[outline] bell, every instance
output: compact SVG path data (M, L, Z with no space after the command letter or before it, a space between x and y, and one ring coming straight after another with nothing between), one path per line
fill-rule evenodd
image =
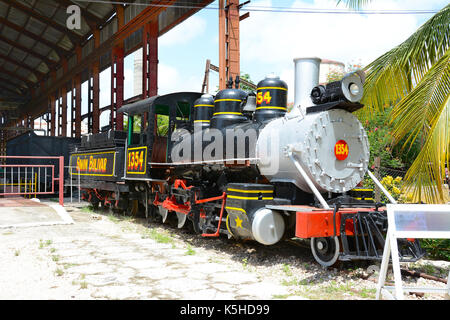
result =
M252 92L251 94L250 92L247 98L247 101L243 109L243 112L252 113L256 111L256 97L255 93Z

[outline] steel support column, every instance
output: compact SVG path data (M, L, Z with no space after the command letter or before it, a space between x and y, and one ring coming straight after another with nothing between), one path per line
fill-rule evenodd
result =
M158 18L150 22L143 27L143 51L142 80L143 78L142 86L143 90L142 94L144 99L156 95L158 90L157 82L158 78L158 35L159 29ZM144 120L142 125L146 126L147 122L147 115L149 114L145 113Z
M62 103L62 98L61 100L62 94L62 88L56 91L56 105L57 113L56 130L56 134L57 136L61 136L62 132L62 108L63 110Z
M56 134L56 101L55 96L58 94L54 93L49 96L50 106L50 136L55 136Z
M77 74L74 79L74 83L72 91L72 136L77 138L81 137L81 74Z
M87 120L88 131L89 133L93 133L93 83L92 70L89 70L89 74L87 82L88 84L88 95L87 114Z
M124 51L123 47L114 47L112 51L111 74L111 113L110 120L111 128L117 130L123 130L123 113L117 113L117 110L123 105L124 93Z
M61 131L58 135L65 137L67 136L67 87L65 84L61 89L61 105L59 117L61 121L60 125L60 129Z
M58 115L59 122L59 126L58 130L59 136L67 137L67 133L67 83L64 83L60 90L61 98L59 108L59 117ZM67 60L63 58L62 64L64 74L68 72L68 67Z
M71 130L72 136L73 137L81 138L81 98L82 100L81 93L82 95L81 88L81 72L74 76L72 84L72 120L72 126ZM76 47L77 63L80 63L82 58L82 51L80 46Z
M143 98L147 98L153 96L157 94L158 64L158 19L152 21L144 26L143 41Z
M231 77L235 81L236 76L240 76L240 29L239 25L240 21L239 10L239 0L219 0L219 69L219 87L221 90L226 88L227 82Z
M99 80L99 63L97 62L93 64L92 71L92 133L99 133L100 129L100 120L99 99L100 95Z
M92 82L92 86L90 86L91 94L90 98L92 99L91 103L92 103L92 120L91 126L92 124L91 132L95 134L95 133L99 133L100 129L100 121L99 98L100 100L99 91L100 91L99 84L99 77L100 71L99 62L97 59L92 65L91 70ZM94 48L97 49L100 45L100 32L98 28L93 31L94 43Z

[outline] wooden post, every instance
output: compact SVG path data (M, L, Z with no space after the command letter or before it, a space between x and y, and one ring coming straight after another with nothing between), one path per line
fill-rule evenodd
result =
M204 93L209 93L209 77L211 65L211 62L208 58L206 62L205 74L201 92ZM205 90L206 88L206 92Z

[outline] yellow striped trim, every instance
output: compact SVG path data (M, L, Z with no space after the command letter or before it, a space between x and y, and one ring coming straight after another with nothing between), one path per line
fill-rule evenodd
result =
M195 120L194 123L210 123L210 120Z
M256 110L263 109L278 109L282 110L287 111L287 108L283 107L282 107L267 106L263 107L257 107Z
M231 230L229 226L229 219L230 215L227 215L226 221L226 225L227 229L234 238L234 235Z
M259 198L257 197L243 197L237 196L229 195L226 197L231 199L248 200L259 200ZM273 200L273 197L268 197L264 198L264 197L260 200Z
M288 91L288 89L280 87L260 87L262 88L257 88L257 91L262 90L271 90L269 89L281 90Z
M351 191L373 191L373 189L354 189Z
M356 198L354 199L361 200L375 200L372 198Z
M213 117L214 116L219 115L243 115L242 113L236 112L217 112L219 113L214 113Z
M234 189L230 188L226 190L229 191L245 193L273 193L273 190L248 190Z
M215 100L215 102L232 101L237 102L242 102L242 100L236 99L218 99L220 100Z
M198 104L200 105L196 105L194 106L195 108L200 107L214 107L214 105Z
M226 207L227 210L231 210L240 211L244 213L245 215L246 213L246 211L245 210L241 208L231 207Z

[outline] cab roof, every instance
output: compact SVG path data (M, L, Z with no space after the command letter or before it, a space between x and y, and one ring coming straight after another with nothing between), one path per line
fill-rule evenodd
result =
M189 118L193 107L196 100L202 96L202 93L190 92L179 92L160 96L158 95L132 103L122 106L118 111L119 113L123 113L130 116L140 115L151 110L154 107L154 114L165 115L170 115L170 109L175 108L177 117Z

